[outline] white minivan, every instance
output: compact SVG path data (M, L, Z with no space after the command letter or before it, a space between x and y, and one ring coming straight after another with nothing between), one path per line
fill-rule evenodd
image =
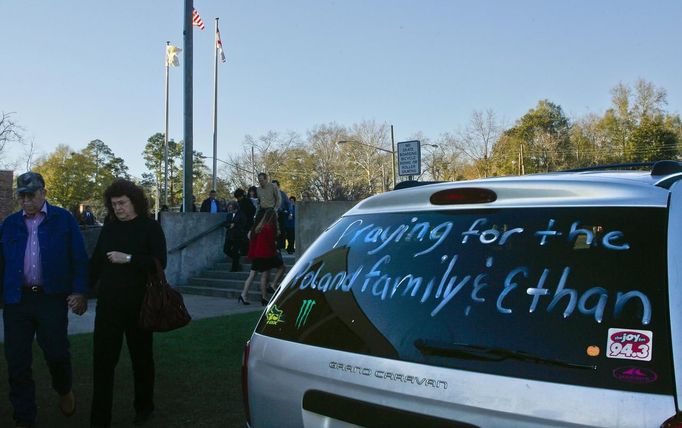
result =
M682 163L662 160L643 170L594 168L590 170L423 185L381 194L362 201L327 229L295 264L266 309L245 349L243 369L244 397L249 427L665 427L681 426L682 367L682 183Z

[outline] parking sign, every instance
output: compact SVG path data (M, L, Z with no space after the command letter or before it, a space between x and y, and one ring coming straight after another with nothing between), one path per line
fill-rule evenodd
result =
M409 176L414 175L419 176L421 173L421 165L420 140L410 140L412 141L397 142L398 162L399 176Z

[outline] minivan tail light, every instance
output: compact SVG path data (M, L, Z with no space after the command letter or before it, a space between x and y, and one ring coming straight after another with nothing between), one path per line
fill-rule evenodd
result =
M248 391L248 364L250 345L250 340L247 340L244 349L242 361L242 388L244 408L246 419L249 426L251 425L250 414L249 400Z
M444 190L433 193L430 198L430 202L435 205L448 205L469 204L473 204L494 202L497 198L497 196L495 192L489 189L481 188L457 188Z
M665 421L661 426L661 428L682 428L682 412L678 412L678 413Z

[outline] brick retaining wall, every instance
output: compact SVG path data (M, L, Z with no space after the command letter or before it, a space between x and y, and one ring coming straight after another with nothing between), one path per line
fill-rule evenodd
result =
M1 221L15 210L16 206L13 191L13 171L4 170L0 170L0 221Z

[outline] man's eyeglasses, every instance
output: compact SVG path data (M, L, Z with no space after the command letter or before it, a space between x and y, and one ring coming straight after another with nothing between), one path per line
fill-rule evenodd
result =
M35 198L36 194L35 192L25 192L17 194L17 199L20 200L32 200Z

